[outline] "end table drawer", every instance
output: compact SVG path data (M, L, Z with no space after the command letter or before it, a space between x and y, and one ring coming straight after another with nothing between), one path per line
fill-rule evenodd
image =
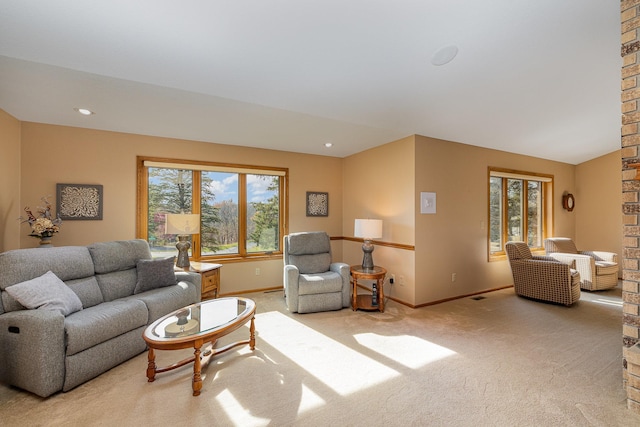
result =
M201 277L201 300L216 298L218 298L220 291L220 272L221 264L215 264L192 261L190 264L189 271L199 273ZM178 272L180 269L176 267Z
M202 298L217 298L219 289L220 280L219 269L216 269L202 274Z

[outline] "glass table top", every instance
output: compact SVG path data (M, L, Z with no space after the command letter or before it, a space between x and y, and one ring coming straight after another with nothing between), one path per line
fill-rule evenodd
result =
M239 318L255 309L255 302L247 298L235 297L227 297L204 301L188 306L167 315L157 320L145 331L145 335L152 339L167 339L188 337L211 333L230 325Z
M378 266L375 266L371 269L367 268L367 269L361 267L363 266L360 265L354 265L349 268L353 272L365 274L375 274L386 273L386 269L383 268Z

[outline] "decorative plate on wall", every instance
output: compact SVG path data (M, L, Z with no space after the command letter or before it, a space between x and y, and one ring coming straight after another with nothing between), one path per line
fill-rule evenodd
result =
M574 196L570 193L563 195L563 199L562 200L564 209L570 212L574 210L575 204L575 200Z

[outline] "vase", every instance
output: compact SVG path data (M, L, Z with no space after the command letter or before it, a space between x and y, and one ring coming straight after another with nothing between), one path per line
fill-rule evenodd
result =
M52 240L52 236L42 236L44 237L40 237L40 243L39 241L40 246L38 247L43 248L49 248L53 247Z

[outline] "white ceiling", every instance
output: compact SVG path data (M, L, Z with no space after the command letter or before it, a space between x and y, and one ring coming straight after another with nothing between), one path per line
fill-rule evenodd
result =
M603 0L392 0L111 0L107 1L47 0L3 0L0 9L0 108L21 120L205 141L342 157L416 133L438 138L576 164L620 149L620 3ZM451 63L435 67L430 61L439 48L456 44L460 53ZM73 111L74 106L92 109L96 114L86 118ZM330 150L324 147L325 141L335 144Z

